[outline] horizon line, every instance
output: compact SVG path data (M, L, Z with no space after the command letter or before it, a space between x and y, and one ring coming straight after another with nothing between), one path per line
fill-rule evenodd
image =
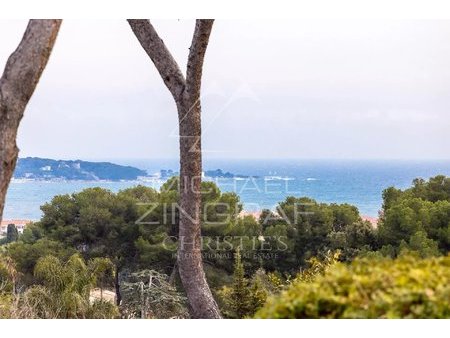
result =
M450 158L387 158L365 157L351 158L347 157L343 158L335 157L286 157L264 158L259 157L251 158L238 157L208 158L204 157L202 161L218 160L247 161L450 161ZM179 157L94 157L90 156L82 157L68 157L44 156L34 155L32 156L28 155L26 156L19 156L18 159L30 158L55 159L69 161L103 161L124 160L128 161L141 160L154 160L159 161L163 160L170 161L179 161Z

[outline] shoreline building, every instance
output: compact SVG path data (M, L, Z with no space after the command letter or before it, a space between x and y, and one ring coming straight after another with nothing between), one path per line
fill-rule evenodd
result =
M2 220L0 224L0 236L6 236L8 224L14 224L16 227L19 233L22 234L26 226L30 223L32 223L32 220L20 220L14 219L16 220Z

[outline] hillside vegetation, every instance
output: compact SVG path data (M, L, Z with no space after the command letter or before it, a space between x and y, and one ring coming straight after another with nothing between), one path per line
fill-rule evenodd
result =
M212 182L203 182L201 211L202 251L206 277L223 316L229 318L297 318L449 318L450 290L449 230L450 226L450 178L437 176L427 180L415 180L411 188L402 190L391 187L383 192L383 208L377 228L362 219L357 208L349 204L321 203L307 197L288 197L279 203L275 211L264 210L259 219L249 216L241 216L242 206L238 194L222 191ZM143 186L137 186L114 193L103 188L91 188L69 195L58 195L41 207L43 215L40 221L28 226L22 235L14 237L0 245L0 317L48 318L56 313L59 317L76 318L104 317L139 318L189 318L185 294L177 274L176 253L182 242L177 235L179 224L179 179L173 176L158 190ZM92 309L87 297L93 289L106 289L116 294L117 305L99 303ZM53 268L68 284L59 290L61 298L48 297L48 290L52 289ZM72 268L78 266L89 277L80 289L74 289L70 278ZM68 310L61 300L69 297L71 302L79 299L84 311ZM99 271L95 263L102 263Z

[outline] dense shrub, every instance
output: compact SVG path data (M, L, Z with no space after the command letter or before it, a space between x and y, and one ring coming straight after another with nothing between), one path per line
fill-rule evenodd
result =
M450 318L450 256L424 259L405 255L394 260L388 259L358 259L348 265L341 263L336 264L320 276L310 282L297 281L289 288L278 296L271 297L263 308L257 313L256 317L261 318Z
M450 177L439 175L426 181L422 179L415 179L411 188L402 191L393 187L385 189L383 193L383 209L377 233L381 251L395 257L405 247L418 252L424 257L439 254L445 254L450 251Z

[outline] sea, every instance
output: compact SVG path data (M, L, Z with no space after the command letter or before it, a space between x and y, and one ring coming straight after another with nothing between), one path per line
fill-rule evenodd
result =
M411 186L413 179L418 177L426 179L439 174L450 176L450 160L419 161L415 160L302 160L298 159L274 160L232 160L204 159L203 170L221 169L225 172L248 177L228 178L204 178L216 182L222 191L236 192L239 196L246 212L257 212L264 208L274 209L278 203L288 196L307 196L324 203L348 203L358 207L362 216L377 217L382 204L382 193L385 188L392 186L403 189ZM118 182L100 181L43 181L13 180L9 186L3 219L17 219L38 220L42 215L40 206L50 201L55 195L75 193L90 187L102 187L114 192L140 184L159 189L164 182L161 178L141 181L122 181ZM109 162L124 165L129 165L146 170L151 174L159 173L161 169L179 171L178 159L142 159L136 160L108 159Z

